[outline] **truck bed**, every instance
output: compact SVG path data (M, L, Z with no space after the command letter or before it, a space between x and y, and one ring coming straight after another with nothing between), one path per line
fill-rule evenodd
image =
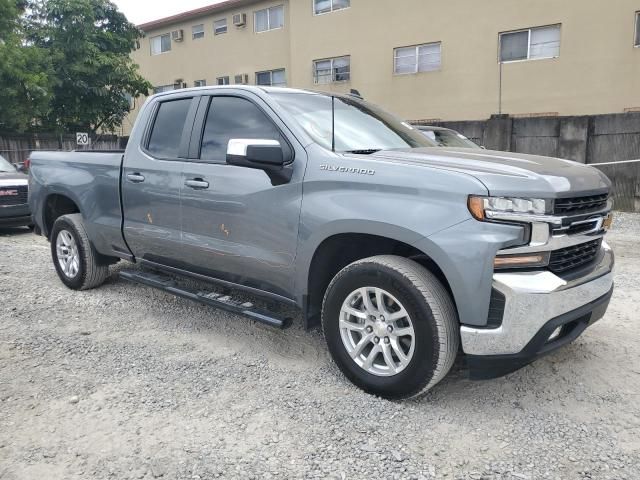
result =
M116 254L128 251L121 232L122 216L119 192L123 151L34 152L31 157L31 176L30 203L34 218L40 218L44 227L43 233L48 236L51 228L48 216L53 209L68 207L57 201L56 195L63 195L74 201L76 205L83 209L82 213L89 233L98 251ZM41 198L44 194L48 198Z

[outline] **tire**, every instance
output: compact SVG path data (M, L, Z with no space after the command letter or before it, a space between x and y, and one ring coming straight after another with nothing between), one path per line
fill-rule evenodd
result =
M90 241L85 228L81 214L70 214L59 217L54 223L51 234L51 250L53 262L59 277L66 286L75 290L86 290L100 286L109 275L108 265L103 262ZM65 239L67 244L75 248L75 259L66 273L59 258L66 252L74 252L73 248L64 247Z
M460 341L457 313L452 300L442 283L429 271L414 261L401 257L386 255L364 259L348 265L333 278L325 294L322 311L322 328L331 356L339 368L352 383L369 393L389 399L404 399L416 397L425 393L444 378L454 364ZM366 305L381 314L360 318L367 310ZM367 357L368 345L358 355L358 348L368 340L371 348ZM366 365L373 352L373 363ZM383 307L381 312L376 305L381 302ZM367 304L363 292L370 298ZM408 332L413 335L401 336Z

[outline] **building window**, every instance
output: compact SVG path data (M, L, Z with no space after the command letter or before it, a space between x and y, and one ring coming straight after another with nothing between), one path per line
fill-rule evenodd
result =
M214 22L214 35L218 35L227 33L227 19L225 18L215 21Z
M202 24L198 24L200 25L196 25L192 26L192 39L199 39L204 38L205 34L204 29L204 25Z
M204 80L195 80L194 83L194 87L202 87L206 86L206 80L202 79Z
M169 33L153 37L150 39L151 49L151 54L156 55L167 52L171 50L171 38Z
M437 70L441 68L441 42L432 43L409 47L396 48L394 51L394 70L395 74L412 74Z
M255 12L254 17L255 32L259 33L265 31L283 28L284 24L284 6L281 5L261 10Z
M350 7L350 0L313 0L314 8L314 14L317 15L345 9Z
M640 47L640 11L636 12L635 33L635 41L634 43L635 47Z
M238 74L234 76L234 83L238 85L247 85L249 82L249 75L247 74Z
M281 87L286 86L286 80L285 69L277 69L277 70L258 72L256 74L256 85L265 86L279 86Z
M344 82L350 80L350 56L344 56L330 59L318 60L314 61L314 82L317 84L326 84L334 82Z
M153 90L154 94L175 90L176 88L175 84L172 84L168 85L163 85L154 87Z
M558 57L560 53L560 25L554 25L552 26L538 27L525 30L503 33L500 34L500 62L506 62L550 58Z
M218 77L216 81L217 81L217 85L229 85L230 83L230 77L228 76L224 76L222 77Z

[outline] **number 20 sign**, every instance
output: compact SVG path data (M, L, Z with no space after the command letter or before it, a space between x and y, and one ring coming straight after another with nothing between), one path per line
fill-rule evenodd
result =
M88 145L90 144L90 140L89 135L88 133L77 132L76 135L76 139L77 145Z

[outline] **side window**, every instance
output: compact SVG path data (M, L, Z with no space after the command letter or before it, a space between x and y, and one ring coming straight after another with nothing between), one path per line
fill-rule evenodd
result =
M213 97L210 103L209 109L205 123L201 149L201 160L207 161L225 162L229 139L261 139L278 140L284 146L284 139L275 125L258 107L248 100L237 97Z
M156 157L165 158L177 158L179 153L180 144L185 123L192 100L191 98L162 102L157 112L149 140L147 150Z

